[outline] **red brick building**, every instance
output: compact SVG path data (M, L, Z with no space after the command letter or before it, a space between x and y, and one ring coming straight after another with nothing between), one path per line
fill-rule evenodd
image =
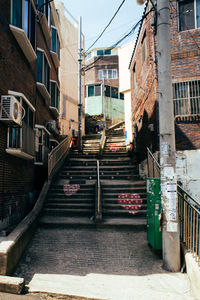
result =
M0 219L0 229L6 228L22 218L32 206L34 202L34 197L36 190L40 188L45 178L47 169L47 155L51 148L50 139L58 140L59 136L58 124L59 106L59 84L58 77L59 55L59 40L56 28L54 27L53 8L53 3L46 4L46 0L1 0L0 3Z
M119 69L118 54L118 50L117 48L111 49L103 48L99 48L97 49L93 49L88 52L85 58L85 68L86 72L85 75L85 79L86 85L91 84L93 84L102 83L103 76L105 80L105 83L118 88L119 86Z
M198 0L184 1L178 1L172 0L170 3L170 14L171 24L170 28L171 42L171 58L172 80L176 142L176 150L187 150L200 149L200 50L200 6ZM142 160L146 157L146 147L149 147L153 152L159 149L159 130L158 107L158 92L157 55L157 40L155 19L155 15L154 11L149 12L152 7L149 0L146 5L144 15L147 14L141 24L129 67L131 72L132 108L132 114L135 150L138 154L139 159Z

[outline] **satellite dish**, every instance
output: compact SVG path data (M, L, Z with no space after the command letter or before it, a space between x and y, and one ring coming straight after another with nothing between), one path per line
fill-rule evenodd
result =
M137 4L142 5L144 4L146 0L136 0Z

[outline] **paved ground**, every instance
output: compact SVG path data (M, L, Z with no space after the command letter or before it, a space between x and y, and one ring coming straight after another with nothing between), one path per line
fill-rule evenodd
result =
M166 272L162 269L162 261L160 256L152 251L147 244L145 231L134 231L133 229L105 228L98 229L92 228L74 228L70 227L63 229L51 229L39 228L36 233L31 243L16 270L14 276L24 277L29 288L29 292L42 292L55 293L80 296L89 298L103 299L124 300L152 299L155 300L174 299L179 300L194 299L191 294L189 282L186 274L178 273L174 274Z

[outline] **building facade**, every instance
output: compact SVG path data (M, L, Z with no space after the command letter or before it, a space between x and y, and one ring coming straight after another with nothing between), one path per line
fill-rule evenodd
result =
M198 0L186 1L176 1L174 0L170 2L170 22L171 68L173 96L175 131L177 158L177 164L180 174L185 167L180 167L180 161L185 160L185 164L194 160L187 158L184 151L193 151L195 158L198 152L199 154L200 144L200 66L200 25L199 21L200 15L200 6ZM146 5L144 14L150 13L144 19L140 27L138 36L130 64L131 80L132 114L133 115L132 122L135 150L138 155L140 161L146 158L146 147L148 147L154 152L159 150L159 143L158 88L157 55L157 42L155 14L151 9L151 4L149 0ZM200 181L199 177L194 180Z
M85 110L86 114L90 115L103 120L106 115L107 123L109 124L113 124L118 122L124 120L124 96L119 90L119 65L118 48L111 49L107 48L99 48L97 49L93 49L87 52L85 59L85 81L86 85L85 94Z
M59 70L60 86L61 95L60 102L60 119L61 135L67 135L70 129L74 130L77 134L78 130L78 63L79 51L78 47L79 35L79 24L65 7L62 1L55 0L56 11L58 16L63 44L60 55L60 66ZM81 93L82 115L82 136L85 132L85 104L84 73L82 73L81 84ZM84 36L82 33L82 47L84 50ZM82 63L84 66L84 55L82 55Z
M46 177L47 171L47 158L52 146L60 141L58 115L59 117L59 82L58 75L60 44L57 29L55 26L55 21L56 17L53 3L47 3L43 0L1 0L0 5L0 121L0 229L6 228L21 219L31 208L34 203L36 191L40 189Z

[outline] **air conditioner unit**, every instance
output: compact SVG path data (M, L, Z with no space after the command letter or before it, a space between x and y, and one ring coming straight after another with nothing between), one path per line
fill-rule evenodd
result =
M56 121L54 120L49 120L48 123L48 127L47 125L49 131L50 130L54 130L55 131L57 127L56 125Z
M13 96L7 95L3 95L2 97L1 95L0 110L0 121L2 121L8 124L16 124L20 126L22 126L22 107L19 101Z

